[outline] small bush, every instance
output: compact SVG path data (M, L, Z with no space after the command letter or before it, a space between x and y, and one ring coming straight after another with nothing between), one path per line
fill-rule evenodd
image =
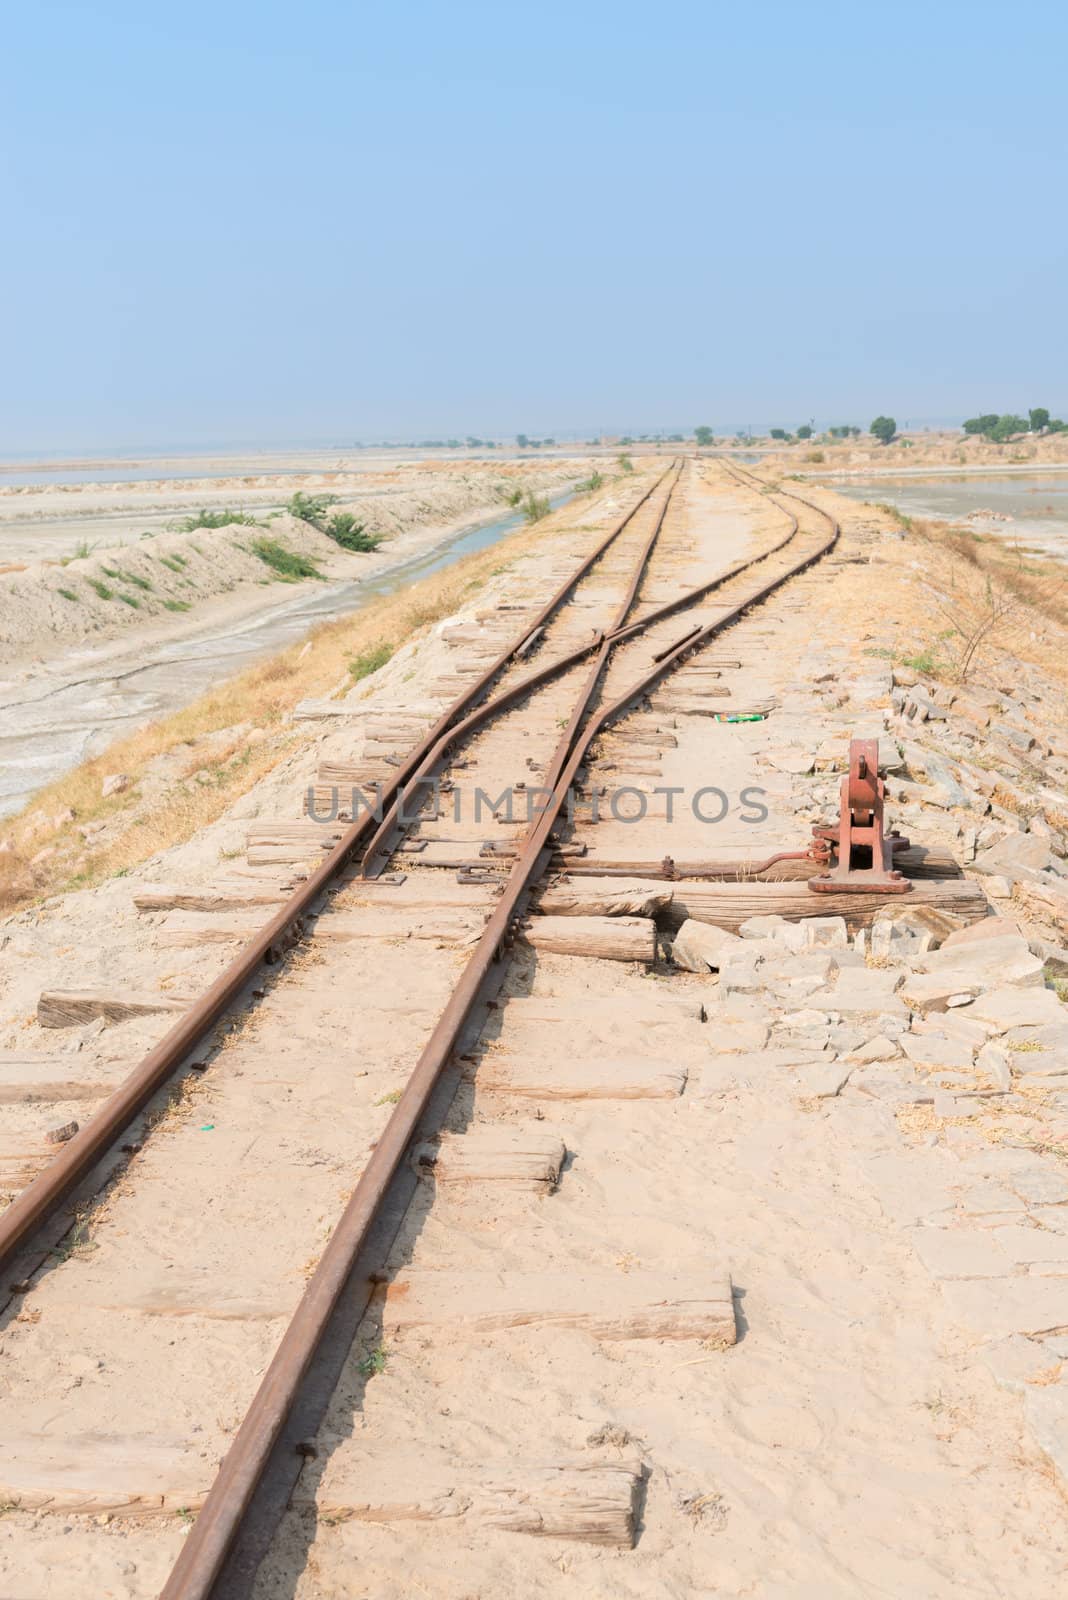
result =
M326 512L328 508L336 503L337 497L329 494L308 495L298 491L287 501L285 509L290 515L322 531Z
M321 578L322 574L312 561L282 545L279 541L267 538L261 538L254 541L250 551L271 568L282 581L292 582L305 578Z
M371 675L388 663L394 652L394 646L384 642L361 653L350 661L349 669L354 679L358 681Z
M632 458L625 454L621 454L617 459L617 463L623 473L632 473L634 469Z
M188 612L191 608L191 603L185 601L169 599L164 599L162 603L165 609L172 612Z
M183 519L173 525L177 531L190 532L200 528L216 529L235 524L250 526L259 526L257 519L248 513L226 509L215 511L202 509L194 515Z
M527 523L532 524L548 516L551 510L549 495L539 495L531 491L526 494L522 501L522 512Z
M322 531L344 549L359 553L373 552L382 543L382 536L368 533L365 528L352 513L340 512L330 518Z
M105 575L113 579L119 579L121 575L119 570L107 566L102 564L101 569Z
M523 499L523 490L517 487L506 495L506 501L508 505L514 508L518 508L521 504Z
M61 565L65 566L75 560L86 559L96 547L95 544L91 544L83 538L76 546L73 554L67 557L61 558Z
M136 609L140 609L140 599L125 593L119 592L115 597L120 601L130 607Z
M114 593L107 584L101 580L89 577L87 581L96 594L103 600L109 600L114 597Z
M71 602L79 603L79 596L74 592L66 588L59 588L57 591L59 595Z
M149 580L138 575L124 571L119 571L115 575L126 583L144 591L151 591L153 586Z
M157 558L163 565L176 574L182 575L183 565L177 557L170 557L162 555L157 555Z
M806 453L804 458L806 462L819 464L825 462L826 458L824 451L820 450L813 450Z
M595 470L588 479L584 480L577 484L576 489L577 493L591 493L596 491L602 487L604 482L604 477L599 471Z
M902 660L904 665L924 675L935 675L942 670L941 665L928 648L913 656Z

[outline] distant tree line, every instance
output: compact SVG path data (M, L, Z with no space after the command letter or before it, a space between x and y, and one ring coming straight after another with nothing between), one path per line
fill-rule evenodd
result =
M1056 433L1068 430L1068 424L1059 419L1051 419L1049 411L1046 407L1030 408L1027 418L1014 414L984 414L964 420L963 427L965 433L1001 443L1017 435L1030 432L1039 434Z

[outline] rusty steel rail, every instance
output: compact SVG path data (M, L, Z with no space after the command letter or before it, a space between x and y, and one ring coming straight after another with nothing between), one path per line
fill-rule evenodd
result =
M782 508L791 526L783 538L755 557L737 562L716 577L662 605L631 624L623 626L636 592L637 579L613 626L602 640L595 640L550 663L476 709L445 732L426 756L408 784L409 789L428 779L439 761L477 728L559 674L578 664L595 650L624 641L702 599L746 569L757 565L779 552L796 537L800 528L796 516ZM366 850L361 871L363 877L374 877L397 844L401 801L399 796L388 808ZM667 500L650 540L649 550L659 534L667 507ZM654 659L666 658L677 646L669 646ZM683 638L690 641L700 630L695 625ZM544 787L550 787L551 768Z
M373 813L354 820L322 862L143 1059L108 1100L0 1216L0 1268L6 1268L33 1233L92 1170L152 1098L196 1048L295 923L307 911L372 832ZM554 594L534 619L469 689L455 700L398 770L383 793L390 800L397 796L450 726L490 688L497 675L512 661L529 637L550 618L676 468L674 461L651 485Z
M528 694L583 660L596 649L600 663L608 640L622 625L632 605L650 556L658 538L682 469L680 463L651 532L642 549L626 595L607 634L601 634L588 643L551 662L476 709L446 732L428 752L411 781L409 788L427 780L442 757L469 735ZM361 870L362 878L374 877L396 846L402 797L398 797L385 812L364 854ZM551 788L553 775L551 766L544 785Z
M528 831L500 896L471 955L330 1238L158 1600L208 1600L360 1250L477 999L531 887L550 860L549 841L581 762L596 735L692 653L834 548L841 532L836 521L820 507L801 501L830 523L830 531L817 547L746 595L723 616L684 640L617 699L600 710L579 733L575 716L561 737L551 767L558 775L549 805ZM616 639L609 637L599 649L599 669L588 676L582 692L587 708Z

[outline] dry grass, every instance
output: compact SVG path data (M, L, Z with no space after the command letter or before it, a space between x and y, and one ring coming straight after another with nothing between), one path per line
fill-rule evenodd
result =
M1061 625L1068 625L1068 571L1062 562L1053 557L1021 550L998 535L981 535L958 525L917 518L912 521L912 531L915 536L952 554L1003 590Z
M525 554L542 548L554 532L575 528L562 510L531 528L522 528L489 549L474 554L396 594L378 599L348 617L324 624L277 656L222 683L175 714L131 733L38 793L22 813L0 824L0 914L10 913L52 895L91 885L126 872L153 855L185 841L213 822L269 772L302 737L284 720L300 700L327 695L343 681L351 683L350 662L366 651L398 648L420 630L451 614L488 579ZM122 794L101 798L102 780L112 773L127 773L132 783ZM197 742L240 725L245 729L199 753ZM99 840L82 837L82 827L103 821ZM245 728L261 728L268 737L249 745Z

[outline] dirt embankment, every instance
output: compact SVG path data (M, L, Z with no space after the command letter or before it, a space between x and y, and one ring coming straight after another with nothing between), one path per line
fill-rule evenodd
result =
M222 527L187 527L177 518L174 529L56 561L39 561L0 574L0 664L11 666L76 644L96 644L150 625L171 624L176 632L201 619L207 602L303 579L335 581L360 577L389 564L388 548L373 556L348 551L308 522L284 513L271 515L256 513ZM429 474L421 464L376 476L359 495L338 496L328 513L348 512L372 535L387 542L418 529L448 531L466 519L505 513L514 490L559 493L582 473L585 463L568 461L549 464L504 463L491 469L473 469L465 463Z
M505 581L501 573L518 559L545 551L560 531L592 515L586 496L395 593L375 599L352 614L321 625L282 652L223 681L183 709L136 730L39 791L24 811L0 822L0 915L48 896L108 880L209 826L306 743L310 724L293 724L292 711L301 700L339 694L376 672L398 652L417 651L435 624L488 587ZM626 478L607 486L597 500L611 511L663 470L652 462L647 474L638 469L628 491Z

